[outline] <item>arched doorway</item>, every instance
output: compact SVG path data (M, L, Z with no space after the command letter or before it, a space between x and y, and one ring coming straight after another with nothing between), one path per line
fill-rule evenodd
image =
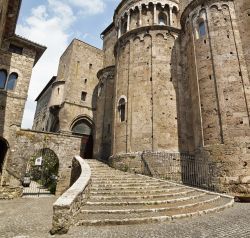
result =
M76 135L81 135L82 137L81 150L80 154L83 158L88 159L92 159L93 155L93 125L91 121L89 119L85 118L80 118L73 123L72 129L72 133Z
M3 169L5 159L8 149L8 144L6 140L0 137L0 177L1 177Z
M59 167L59 160L57 156L54 151L48 148L44 148L38 151L31 157L27 166L26 173L31 177L32 181L34 181L50 191L50 193L54 194L56 193L57 179ZM40 163L36 163L40 161Z

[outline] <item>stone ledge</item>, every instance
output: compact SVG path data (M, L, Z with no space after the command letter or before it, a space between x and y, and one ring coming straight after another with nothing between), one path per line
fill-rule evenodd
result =
M79 164L81 171L80 176L72 186L60 197L58 199L53 205L53 217L51 234L64 234L68 232L69 228L74 222L74 218L80 211L81 207L86 201L89 195L89 189L91 182L91 171L90 167L87 162L83 160L80 156L75 156L74 159Z

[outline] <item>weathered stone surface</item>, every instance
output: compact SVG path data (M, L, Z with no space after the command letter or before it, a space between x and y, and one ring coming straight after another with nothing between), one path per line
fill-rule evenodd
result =
M74 217L79 213L81 208L87 200L89 195L89 191L91 183L91 170L87 162L77 155L74 159L78 162L80 166L81 172L78 179L74 183L53 205L53 220L52 225L51 234L64 234L68 232L70 226L74 224Z

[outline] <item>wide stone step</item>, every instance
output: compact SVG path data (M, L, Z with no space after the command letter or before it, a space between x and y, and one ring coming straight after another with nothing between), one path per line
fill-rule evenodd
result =
M232 206L233 202L225 198L220 198L213 202L200 204L196 206L185 207L175 210L175 209L164 211L154 212L156 211L149 212L143 213L145 212L137 213L126 213L126 216L122 213L96 213L98 214L92 213L80 213L78 218L79 222L78 221L77 225L111 225L132 224L149 222L164 221L170 221L179 218L190 217L192 216L205 214L211 212L219 211L228 207Z
M139 185L129 186L98 186L92 185L92 188L90 188L94 191L99 190L97 191L108 190L128 190L126 189L133 190L148 190L160 188L169 188L173 186L170 184L165 184L159 185L161 184L155 185L150 185L144 186L146 185L141 185L137 184Z
M172 198L168 198L162 197L154 199L137 199L139 200L131 199L123 199L121 200L115 199L112 201L103 199L102 201L93 199L91 197L90 200L85 204L92 205L104 205L108 206L117 205L138 205L142 204L149 205L155 204L174 203L180 201L190 200L196 198L201 197L206 195L206 193L195 191L184 195L178 195Z
M168 185L170 184L164 181L159 181L153 182L155 181L150 181L148 182L143 182L145 183L141 182L136 183L134 182L130 183L128 182L123 184L117 183L106 183L100 184L102 183L96 183L92 184L92 188L96 188L103 187L107 188L112 187L112 188L115 187L130 187L145 186L143 187L151 186L155 186Z
M193 216L221 210L233 205L233 199L219 194L212 193L159 179L153 178L146 176L128 173L115 170L100 162L92 160L89 164L91 168L92 173L91 177L92 181L90 192L90 197L79 213L77 218L78 222L77 225L109 225L130 224L171 220L179 218Z
M194 206L195 206L202 203L209 203L221 198L219 195L206 194L206 195L192 199L193 200L178 201L174 203L154 204L149 204L125 205L115 205L111 206L99 205L85 205L81 210L81 212L92 213L132 213L154 211L161 211L173 209L178 209L183 207Z
M171 192L175 193L176 192L182 190L187 187L183 187L179 186L180 187L174 186L170 186L166 188L153 189L137 190L138 189L132 190L118 190L120 189L112 190L105 190L99 191L101 190L94 190L96 191L91 190L90 193L92 195L121 195L138 194L155 194Z
M92 195L91 197L91 201L96 200L103 200L101 201L108 200L116 200L131 199L136 199L134 200L143 199L161 198L173 197L176 196L186 195L190 193L193 193L193 189L184 189L186 190L175 192L162 193L158 194L150 194L144 195L146 194L127 195L107 195L109 196L101 195Z

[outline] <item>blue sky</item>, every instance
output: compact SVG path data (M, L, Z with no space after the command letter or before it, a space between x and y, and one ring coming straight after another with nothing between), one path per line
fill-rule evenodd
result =
M34 101L40 92L53 75L56 75L60 56L66 48L73 38L77 38L97 47L102 48L102 42L100 38L100 34L112 21L114 10L120 1L121 0L34 0L22 0L22 4L17 27L17 34L48 47L48 49L34 68L31 81L28 100L26 104L22 128L31 128L33 120L36 105Z

